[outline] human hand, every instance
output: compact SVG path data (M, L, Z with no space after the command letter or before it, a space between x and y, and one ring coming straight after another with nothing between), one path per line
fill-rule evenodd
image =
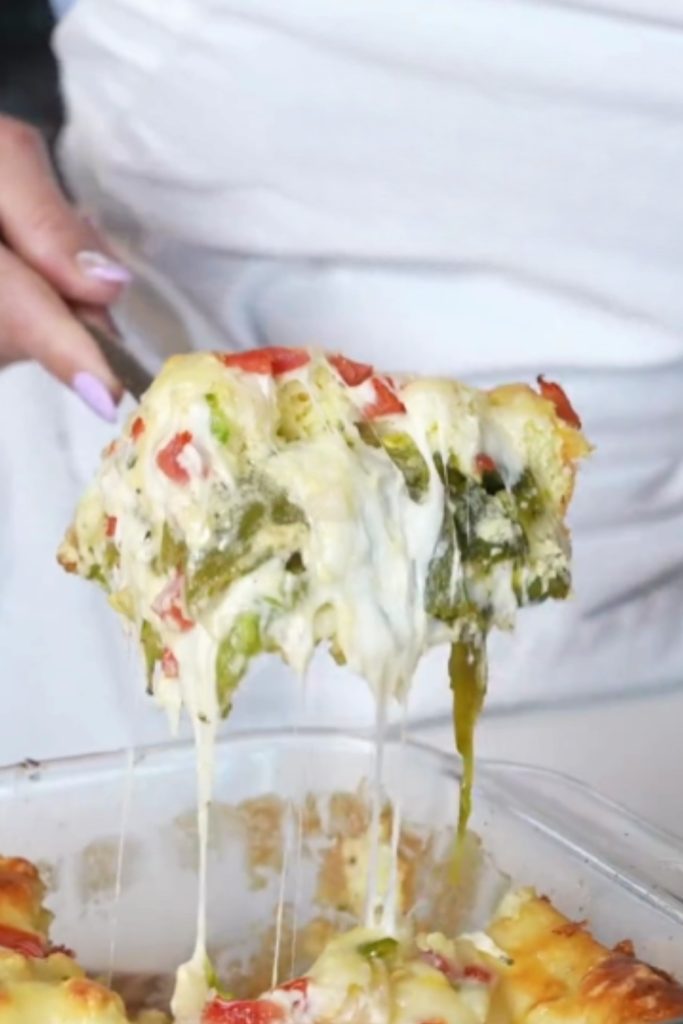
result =
M106 316L106 310L130 279L130 273L110 256L100 236L66 200L51 170L47 154L38 133L20 121L0 116L0 367L22 360L34 360L72 389L101 417L113 422L122 390L90 336L73 315L73 308L86 308L95 316Z

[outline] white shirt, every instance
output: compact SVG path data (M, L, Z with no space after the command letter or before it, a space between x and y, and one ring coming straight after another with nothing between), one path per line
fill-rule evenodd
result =
M683 12L675 0L420 0L290 0L167 0L80 0L56 32L68 117L61 153L75 193L118 242L138 277L118 312L123 326L151 364L178 347L315 343L388 367L460 375L476 381L557 374L567 386L599 450L580 485L575 508L576 600L523 613L516 637L494 640L490 702L497 705L669 683L681 677L683 588L683 206L678 199L682 174ZM13 613L0 621L6 672L27 682L12 694L12 735L2 736L3 758L44 755L164 735L164 726L135 693L142 686L109 614L90 587L46 569L48 553L94 463L102 435L80 409L29 370L3 375L1 417L19 400L41 405L27 438L0 441L15 512L2 540L17 556L0 598ZM270 664L245 684L234 714L238 722L301 716L297 686ZM311 680L306 715L366 720L372 709L364 688L324 663ZM410 711L415 716L445 715L449 697L438 654L422 667ZM60 695L60 715L86 701L88 728L55 730L46 695ZM50 611L34 594L37 579L49 581ZM36 520L49 524L50 542L35 546ZM46 441L40 475L35 465L36 432ZM57 430L61 446L47 455ZM61 499L45 502L46 486ZM35 746L24 738L31 721Z

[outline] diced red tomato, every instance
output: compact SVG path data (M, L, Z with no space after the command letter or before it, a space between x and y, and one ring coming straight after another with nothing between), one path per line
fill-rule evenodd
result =
M227 1001L217 998L206 1006L202 1015L202 1024L272 1024L283 1019L284 1015L283 1010L275 1004L266 1000L239 1000Z
M180 573L176 573L159 594L153 603L152 608L163 621L169 622L176 626L180 631L185 632L195 627L195 622L187 617L183 611L184 597L184 576Z
M311 360L309 355L305 350L274 347L270 349L272 373L274 377L290 372L307 364Z
M564 389L557 383L545 380L542 375L537 378L541 396L554 404L558 417L569 425L577 429L581 429L582 425L581 420L571 403Z
M492 972L484 966L477 964L469 964L464 967L463 974L465 979L478 982L482 984L491 984L493 977Z
M281 990L288 992L298 992L304 995L308 993L309 979L306 977L301 977L276 986Z
M176 625L179 630L183 632L188 631L195 627L195 622L184 615L181 608L178 606L172 606L165 617Z
M131 429L131 435L134 440L136 440L144 433L145 427L145 423L141 417L136 417L132 424Z
M179 672L179 668L177 660L174 654L169 648L165 648L162 655L162 659L161 663L162 667L162 671L165 676L170 679L174 679L178 677Z
M478 471L481 474L489 472L497 472L497 466L494 460L489 456L483 453L479 453L475 459L475 464Z
M334 355L329 357L329 361L339 374L345 384L350 387L359 386L370 378L373 372L372 366L351 360L341 355Z
M310 360L309 354L302 349L273 346L236 353L217 353L218 357L225 366L239 369L245 372L268 375L276 377L299 368L307 364Z
M161 470L168 478L177 483L182 484L188 483L190 478L189 474L185 467L180 464L179 459L186 446L192 442L194 436L188 431L184 431L175 435L167 445L158 452L156 459L157 464Z
M245 372L269 375L272 373L272 361L267 349L259 349L241 353L233 353L227 354L217 353L219 359L226 367L239 369Z
M424 951L420 954L420 959L446 976L447 978L452 979L458 974L456 967L446 958L440 954L432 950Z
M43 959L46 955L46 945L40 937L8 925L0 925L0 947L12 950L28 957Z
M450 982L457 982L463 979L474 981L484 984L490 984L493 979L492 972L480 964L468 964L463 967L450 961L445 957L435 951L429 950L421 953L421 959L442 973Z
M406 411L405 406L386 380L376 377L372 381L375 393L375 400L366 406L363 411L364 417L370 420L390 415L400 414Z
M113 538L116 532L117 522L117 517L113 516L107 516L106 518L105 533L107 538Z

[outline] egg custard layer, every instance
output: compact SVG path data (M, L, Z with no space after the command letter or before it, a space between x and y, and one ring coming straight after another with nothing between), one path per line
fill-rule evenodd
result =
M205 834L214 734L253 658L264 652L275 653L302 675L318 644L369 682L380 701L404 696L421 655L433 645L451 644L450 683L454 694L456 741L465 763L460 812L461 835L469 813L473 757L472 733L486 689L485 644L490 628L512 629L518 607L567 596L570 590L570 544L564 518L573 490L577 461L590 450L572 406L559 386L539 378L539 391L522 384L481 391L450 380L388 377L367 366L316 350L272 348L237 354L200 353L169 360L116 442L106 452L58 555L65 568L99 583L142 644L150 689L176 718L184 705L192 717L200 758L200 833ZM176 1012L192 1014L203 969L203 922L200 914L198 947L192 962L180 976Z

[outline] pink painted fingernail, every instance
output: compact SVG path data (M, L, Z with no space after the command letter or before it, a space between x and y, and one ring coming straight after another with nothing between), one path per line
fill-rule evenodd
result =
M82 371L75 374L72 380L72 388L90 409L107 422L115 422L117 418L117 409L114 400L105 385L95 376L88 372Z
M76 261L85 275L92 278L110 283L127 284L133 279L129 270L102 253L94 250L84 250L76 254Z

